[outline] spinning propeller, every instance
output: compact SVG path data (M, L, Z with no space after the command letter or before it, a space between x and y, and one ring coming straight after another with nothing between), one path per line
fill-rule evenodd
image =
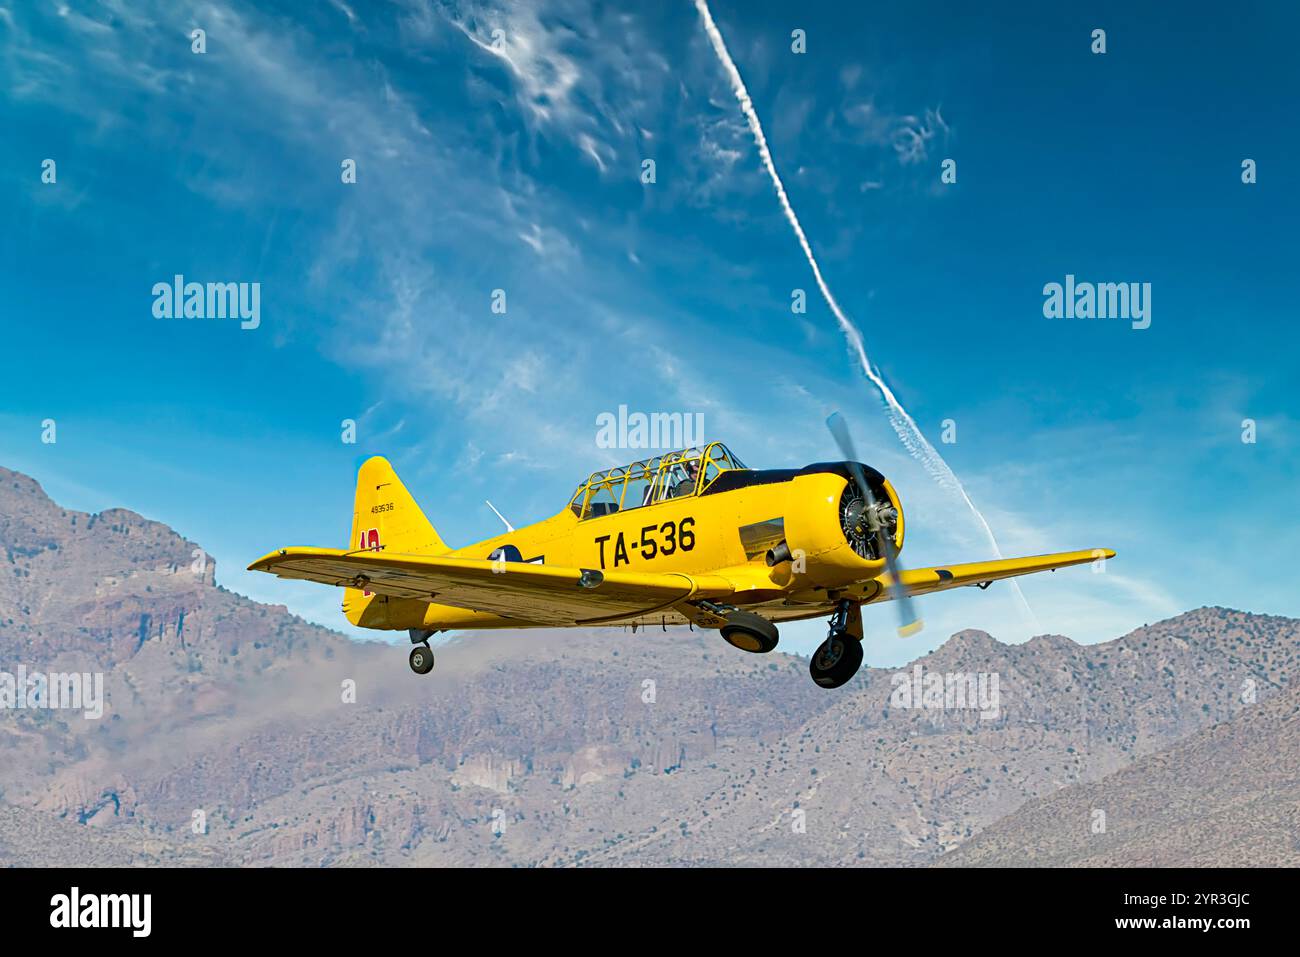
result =
M907 637L921 630L923 622L915 613L912 601L902 580L902 570L892 537L887 530L888 519L897 515L889 502L878 503L858 460L846 421L839 412L834 412L825 422L846 461L854 482L865 504L860 519L875 538L878 555L884 558L886 568L891 580L891 595L900 617L898 632L900 636Z

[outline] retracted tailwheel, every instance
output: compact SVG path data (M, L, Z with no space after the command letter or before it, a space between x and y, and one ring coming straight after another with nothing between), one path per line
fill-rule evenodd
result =
M433 653L426 643L413 648L410 654L409 661L411 669L417 674L424 675L429 673L433 668L435 663Z
M815 683L824 688L831 689L839 687L847 682L856 674L863 660L863 651L861 643L845 633L833 631L814 653L810 661L810 674Z
M724 639L733 646L750 653L767 653L776 648L779 640L779 630L771 622L754 613L734 609L726 615L726 623L720 627L720 631Z

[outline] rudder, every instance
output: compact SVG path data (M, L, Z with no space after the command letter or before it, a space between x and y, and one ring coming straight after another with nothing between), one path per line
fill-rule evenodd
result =
M354 502L354 512L348 549L383 551L390 554L425 555L443 554L450 550L446 545L396 474L388 460L375 455L364 462L358 472ZM343 610L350 623L360 624L374 598L371 593L349 588L344 593Z
M363 463L358 472L351 537L349 549L382 550L389 553L424 555L442 554L450 551L396 474L388 460L375 455Z

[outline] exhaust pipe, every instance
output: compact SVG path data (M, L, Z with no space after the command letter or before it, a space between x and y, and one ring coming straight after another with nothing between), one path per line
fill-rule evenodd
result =
M769 567L773 567L778 564L792 560L792 554L788 546L787 542L783 541L766 553L766 563Z

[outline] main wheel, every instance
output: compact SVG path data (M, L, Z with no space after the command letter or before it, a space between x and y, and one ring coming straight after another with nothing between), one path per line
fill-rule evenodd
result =
M427 645L419 645L411 650L409 660L411 669L417 674L424 675L429 673L433 668L435 663L433 653Z
M832 633L815 651L810 661L810 674L815 683L824 688L831 689L839 687L846 683L856 674L863 660L863 652L861 643L842 633Z
M776 648L779 640L779 630L771 622L754 613L737 610L727 615L726 624L721 626L720 631L724 639L733 646L747 652L756 653L767 653Z

